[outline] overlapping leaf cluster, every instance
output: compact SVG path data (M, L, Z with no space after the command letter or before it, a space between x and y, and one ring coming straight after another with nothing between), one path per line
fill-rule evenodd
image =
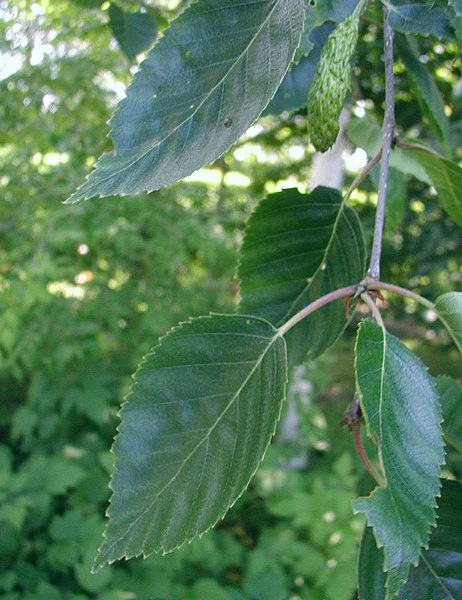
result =
M211 528L243 492L265 453L277 423L285 393L288 367L323 353L339 337L348 321L340 299L332 302L288 330L283 327L310 303L341 288L360 285L365 276L366 250L360 221L338 191L320 186L307 195L292 188L263 199L248 222L238 269L241 298L237 314L202 317L183 323L166 335L142 363L120 415L122 420L114 448L116 459L108 524L94 569L121 558L171 551ZM291 108L298 105L302 84L290 80L308 57L311 76L320 54L322 66L314 76L308 110L313 109L308 118L335 133L321 151L331 145L338 129L337 119L348 85L343 73L348 69L357 34L357 17L350 17L358 2L346 3L341 17L320 1L317 9L301 0L269 0L242 4L204 0L192 3L169 28L143 64L111 121L114 152L103 155L84 184L68 200L157 190L219 157L258 117L272 99L294 58L296 65L281 87ZM434 566L431 579L421 566L431 564L430 552L441 544L440 531L429 537L435 522L444 455L439 390L419 359L383 327L364 320L358 330L355 368L359 400L369 436L376 445L384 481L369 497L356 500L355 510L365 513L375 536L365 531L360 569L363 597L368 576L378 597L390 599L402 592L412 566L421 565L410 577L420 577L426 590L444 578L446 564ZM397 31L442 37L458 35L459 3L414 3L386 2L390 23ZM410 150L411 169L436 189L442 206L456 223L462 225L462 204L457 189L461 171L456 163L423 147L401 143L401 152ZM420 61L414 44L401 37L400 56L418 93L422 109L442 144L441 154L451 155L450 128L440 94ZM462 295L456 292L440 297L433 308L460 349L462 342ZM332 60L340 65L341 73L333 71L341 93L327 97L327 107L318 101L325 90L316 78L331 72ZM450 512L460 491L457 484L445 484L439 509L442 516ZM329 20L342 22L336 31L347 29L347 51L340 56ZM453 538L451 551L461 552ZM328 112L335 98L335 116ZM396 168L406 168L395 158Z

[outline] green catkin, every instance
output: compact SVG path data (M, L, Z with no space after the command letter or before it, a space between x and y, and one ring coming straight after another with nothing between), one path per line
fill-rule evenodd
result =
M322 50L312 86L309 91L307 107L308 117L308 130L311 142L318 151L325 152L333 145L339 132L339 118L346 95L350 87L351 72L350 61L356 46L358 36L359 16L353 15L340 24L336 28L328 38Z

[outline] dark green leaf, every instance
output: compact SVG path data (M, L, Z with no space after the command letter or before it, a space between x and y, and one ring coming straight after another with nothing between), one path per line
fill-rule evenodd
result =
M302 57L298 63L293 65L292 69L287 73L274 97L265 110L263 114L279 114L283 112L298 109L306 106L308 92L312 82L322 47L333 28L332 23L327 23L314 29L310 36L312 48L308 57Z
M423 363L397 339L372 322L366 320L361 323L358 333L355 362L358 392L369 436L378 446L387 486L377 488L366 498L358 498L354 504L356 511L366 513L368 524L374 528L374 534L379 546L384 548L384 567L387 572L386 599L390 600L398 591L402 583L407 580L411 565L417 562L422 548L428 544L430 526L435 524L436 497L439 493L439 477L444 458L444 449L442 440L440 407L434 383Z
M449 36L451 32L447 8L443 3L432 0L427 0L415 2L409 2L409 0L394 0L385 3L389 10L389 23L395 29L405 33L416 33L424 35L434 35L441 39Z
M447 441L457 450L462 454L462 386L456 381L447 376L440 376L436 378L438 392L440 396L443 416L443 430Z
M74 202L86 198L155 190L188 175L198 168L215 160L237 139L262 112L277 89L294 55L303 26L303 0L262 0L258 2L237 3L233 0L201 0L192 4L171 25L143 63L111 121L115 152L102 156L85 182L66 202Z
M329 21L339 23L350 17L358 4L359 0L345 0L341 2L333 0L317 0L315 3L310 0L304 0L306 5L305 12L305 17L304 30L302 34L299 47L297 50L297 55L309 55L313 47L312 33L314 29Z
M151 46L157 35L157 29L155 20L149 13L135 13L125 12L116 5L111 3L109 10L109 23L114 36L123 52L125 53L129 61L133 61L139 53L147 49Z
M319 25L326 21L333 21L338 23L343 21L351 15L358 4L360 0L345 0L341 2L337 0L317 0L314 2L311 0L304 0L306 7L306 16L310 23L315 23Z
M416 45L415 40L409 37L396 36L396 46L399 52L400 57L403 62L406 73L412 82L412 86L424 114L427 118L440 139L447 148L449 141L449 123L445 114L444 103L440 92L438 88L425 65L420 61Z
M108 512L109 519L104 540L95 563L95 569L123 557L130 557L159 551L168 552L206 531L216 523L245 489L261 460L273 434L284 396L286 379L285 341L270 324L257 318L232 315L213 315L192 320L172 330L143 362L135 376L135 383L121 411L120 432L114 444L116 463L112 484L113 494Z
M365 248L361 225L354 211L344 204L341 194L337 190L319 186L309 195L300 194L297 190L286 190L268 197L257 208L249 220L241 253L239 271L241 297L240 312L257 315L264 318L276 326L280 326L301 309L315 299L335 289L358 283L365 275ZM345 309L341 300L319 310L290 330L286 336L290 365L303 361L307 353L311 357L317 356L334 343L346 325Z
M437 527L432 530L428 549L421 554L418 566L411 569L408 582L401 587L395 600L459 600L462 596L462 521L460 508L462 504L462 483L443 479L441 492L441 496L438 500L437 518ZM385 582L386 576L383 571L383 550L377 548L372 529L368 526L364 532L359 553L358 568L359 600L385 600Z
M435 304L435 309L439 317L447 329L461 353L462 353L462 292L449 292L438 297Z

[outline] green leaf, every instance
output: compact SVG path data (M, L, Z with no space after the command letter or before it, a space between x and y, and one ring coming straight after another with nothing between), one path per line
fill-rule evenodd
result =
M449 3L453 8L455 12L455 13L458 17L462 17L462 0L449 0Z
M388 1L382 0L389 10L389 24L395 29L404 33L416 33L424 35L434 35L439 38L448 38L451 32L449 21L445 4L431 0L412 2L408 0L398 0Z
M396 229L402 226L404 222L406 214L407 198L407 192L406 179L403 173L394 167L390 167L388 177L386 211L385 230L392 235L396 232ZM378 165L370 172L370 177L377 189L378 189L380 174L380 166Z
M459 452L462 453L462 386L456 381L447 376L440 376L436 378L437 388L440 398L443 416L443 429L446 440Z
M435 309L439 317L449 332L460 352L462 353L462 292L449 292L438 297L435 303Z
M314 29L309 36L310 42L312 48L308 56L302 57L297 64L294 64L283 80L275 95L265 110L263 114L279 114L285 111L289 111L305 107L308 92L313 80L321 50L327 38L333 29L332 24L328 23Z
M422 548L428 544L430 526L435 524L436 497L439 493L439 477L444 458L440 408L433 380L420 360L397 339L372 322L365 320L361 324L358 332L355 363L358 393L369 437L377 443L386 481L386 486L377 488L366 498L358 498L354 503L355 511L366 513L368 524L374 528L374 534L379 546L384 548L384 567L387 572L387 600L392 599L407 578L411 564L416 564Z
M304 30L302 34L299 47L297 50L297 56L309 55L313 47L312 33L314 29L322 25L328 21L339 23L351 16L358 4L359 0L345 0L341 2L334 0L320 0L313 2L310 0L304 0L305 4L305 15Z
M286 190L268 197L259 205L249 220L241 252L238 272L241 294L239 312L258 315L279 327L310 302L335 289L358 283L364 276L366 254L361 225L354 211L344 204L341 194L336 190L325 187L318 187L309 195L300 194L296 189ZM320 309L297 325L286 334L290 365L303 361L307 352L310 357L317 356L334 343L346 325L345 309L341 300Z
M85 182L67 201L71 203L86 198L155 190L184 177L223 154L261 113L278 88L298 45L303 25L303 0L265 0L237 3L233 0L201 0L190 5L171 25L143 63L111 121L115 151L102 156Z
M313 22L319 25L326 21L333 21L338 23L343 21L350 16L351 16L359 2L359 0L344 0L343 2L339 2L336 0L318 0L314 2L311 0L304 0L306 7L306 15L308 22Z
M156 551L168 552L206 531L216 523L243 492L263 457L276 426L285 392L286 374L285 342L269 323L253 317L230 315L213 315L189 321L172 330L143 362L135 376L135 383L120 413L121 423L113 450L116 456L116 464L111 486L113 490L105 538L95 562L95 569L123 557L146 556Z
M409 37L400 36L396 36L396 45L401 59L404 65L406 74L408 75L412 83L413 90L422 108L422 112L428 119L431 125L442 142L448 147L449 141L449 122L445 114L444 102L440 92L434 80L430 75L425 65L419 60L418 49L414 39Z
M157 36L157 29L155 20L149 13L137 13L125 12L115 4L111 3L108 11L109 15L109 24L114 36L123 52L124 52L131 63L138 54L151 46Z
M433 153L422 151L415 153L426 172L438 194L438 198L442 207L456 224L462 227L462 198L460 191L462 184L462 169L456 164Z
M462 571L460 567L462 563L462 521L460 508L462 504L462 483L455 481L443 480L437 511L437 527L432 530L428 549L421 554L418 566L411 569L408 582L402 586L396 598L398 600L457 600L462 597ZM383 571L383 550L377 548L371 527L367 527L364 532L360 548L358 563L359 600L385 600L385 575Z

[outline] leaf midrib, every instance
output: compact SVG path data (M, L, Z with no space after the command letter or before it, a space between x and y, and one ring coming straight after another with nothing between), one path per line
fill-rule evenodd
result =
M269 13L267 18L263 22L242 53L233 63L230 68L215 86L210 91L198 105L191 115L190 115L180 123L170 130L168 134L131 162L118 170L113 172L104 178L98 180L98 185L109 180L131 168L157 148L167 140L178 130L189 121L193 119L204 104L213 94L218 87L224 82L234 69L248 52L253 44L272 17L274 12L281 2L286 0L276 0L274 6Z
M311 277L307 281L307 283L297 297L293 301L290 306L285 315L280 319L279 324L283 325L292 315L294 308L302 297L307 293L308 293L313 283L321 271L324 264L326 264L326 270L327 268L327 260L336 235L341 216L343 214L346 204L345 198L339 204L339 209L336 218L332 227L332 232L322 258L317 269Z
M126 538L138 522L151 510L158 499L172 484L177 478L187 463L190 459L200 447L209 437L239 396L251 378L258 369L267 353L272 346L281 336L278 330L270 340L266 348L249 373L242 384L217 418L214 424L208 429L208 433L198 442L185 459L175 474L154 497L148 505L130 524L121 536L114 540L103 555L109 556L113 548L122 540Z

